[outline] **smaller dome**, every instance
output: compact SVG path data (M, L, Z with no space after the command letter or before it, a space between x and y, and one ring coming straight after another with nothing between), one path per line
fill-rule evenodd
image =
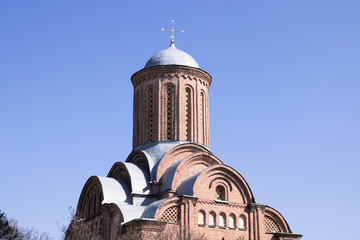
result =
M176 48L173 42L171 42L170 47L157 53L149 59L145 66L145 68L156 66L165 65L179 65L192 67L197 68L199 68L199 66L195 60L188 54Z

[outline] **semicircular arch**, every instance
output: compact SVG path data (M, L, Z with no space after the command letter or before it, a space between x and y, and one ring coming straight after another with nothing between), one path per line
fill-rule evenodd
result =
M177 188L176 194L180 195L185 194L191 195L203 199L215 199L216 193L216 188L219 183L226 187L227 195L227 201L234 202L240 202L244 204L255 203L254 198L251 190L245 179L236 171L230 167L226 165L222 164L217 164L219 165L214 165L198 173L189 176L182 181ZM206 190L204 190L204 186L206 186Z
M275 223L278 228L279 230L279 232L287 233L291 233L291 230L287 222L283 216L276 210L275 209L268 206L265 209L265 216L264 220L266 221L267 219L265 218L271 219L267 221L271 222L269 223L265 222L265 229L267 226L267 224L273 224ZM274 223L271 223L272 220Z
M93 176L88 179L83 188L79 198L78 205L76 213L77 216L84 217L89 217L90 214L92 210L90 209L90 205L94 205L100 207L102 203L103 198L101 182L97 176ZM93 195L96 195L95 199L93 199Z
M185 158L179 165L173 177L171 188L172 189L176 189L179 184L180 184L182 180L191 175L199 172L213 165L219 164L223 163L217 158L213 155L208 153L202 152L197 152Z
M185 143L176 146L167 152L161 160L157 165L157 168L155 172L156 174L156 181L160 182L159 181L163 174L170 165L174 162L182 158L184 158L196 152L202 152L207 153L212 155L212 154L209 149L199 144L193 143Z

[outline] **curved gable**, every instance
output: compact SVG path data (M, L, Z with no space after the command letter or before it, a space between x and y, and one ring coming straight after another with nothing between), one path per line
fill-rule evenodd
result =
M125 181L125 182L129 183L131 189L131 193L144 194L149 194L151 193L151 189L149 181L149 173L147 169L146 169L141 165L131 163L127 162L118 162L114 164L109 173L108 176L116 179Z
M225 190L225 201L234 202L239 202L245 204L249 203L254 202L254 198L250 188L244 178L240 174L230 167L226 165L220 164L218 165L214 165L206 169L201 172L191 175L184 179L178 186L176 194L180 195L184 194L198 197L199 199L203 199L216 200L217 188L219 186Z
M189 176L202 171L212 165L219 164L223 163L213 155L209 153L205 152L197 152L190 155L183 159L180 159L172 163L165 171L162 176L160 180L161 184L160 191L164 191L169 189L173 189L175 190L182 180Z
M165 154L162 159L158 163L155 169L154 169L156 181L159 182L161 177L170 165L176 161L182 158L185 158L192 154L197 152L201 152L207 154L212 155L208 148L205 147L199 144L193 143L184 143L174 147Z
M152 161L149 161L149 156L144 152L140 150L133 150L127 158L125 162L135 163L133 164L135 164L144 166L149 172L151 168L152 168L154 164L153 165ZM110 171L111 173L111 170Z
M168 152L173 148L178 145L185 143L180 141L166 141L164 142L156 142L144 144L137 147L133 150L126 160L126 162L129 162L146 166L150 173L150 181L156 181L156 174L159 162L164 156Z
M264 220L265 232L268 233L274 233L278 232L287 233L291 233L291 232L290 228L285 219L278 211L268 206L265 209L265 216Z
M117 203L122 203L126 204L130 203L130 189L129 185L125 182L116 180L116 179L105 177L92 176L88 180L82 190L79 200L76 214L86 218L90 217L95 214L100 208L102 204Z

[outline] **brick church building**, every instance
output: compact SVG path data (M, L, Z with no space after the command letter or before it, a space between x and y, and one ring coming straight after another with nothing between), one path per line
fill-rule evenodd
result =
M93 176L89 178L82 190L76 212L77 222L84 222L90 231L96 232L94 239L104 239L108 240L121 239L202 239L227 240L291 240L300 239L302 235L293 233L283 216L277 211L269 206L257 203L248 183L236 170L224 164L210 151L209 122L209 109L208 96L212 78L208 73L201 69L195 60L188 54L176 48L173 39L169 47L151 57L144 68L132 75L131 80L134 87L133 114L133 150L124 162L115 162L107 176ZM70 240L71 231L76 231L73 221L69 227L67 236Z

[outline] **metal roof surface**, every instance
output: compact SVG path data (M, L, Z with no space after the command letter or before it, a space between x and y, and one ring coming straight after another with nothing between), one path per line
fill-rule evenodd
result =
M168 48L157 53L151 57L148 61L145 66L145 68L156 66L165 65L179 65L192 67L196 68L200 68L197 62L188 54L187 53L176 48L173 42L172 42Z
M150 181L155 181L156 179L156 175L158 167L158 165L160 161L167 152L174 147L181 144L187 143L189 142L179 141L165 141L163 142L157 142L141 145L135 148L135 150L141 150L147 157L150 173Z
M125 162L122 164L124 164L128 171L130 176L131 183L132 193L145 194L150 194L151 190L149 180L149 173L144 169L137 165L132 163Z
M176 195L188 195L193 196L194 193L194 189L193 188L196 181L199 176L204 170L203 170L199 172L189 176L182 181L179 185L175 194Z
M123 181L114 179L114 178L105 177L97 176L101 184L104 198L102 202L102 204L116 203L131 203L130 196L130 186Z
M162 199L154 202L145 207L145 208L141 216L141 218L149 218L153 219L155 215L156 211L162 203L166 200L168 199L166 198L167 199Z

